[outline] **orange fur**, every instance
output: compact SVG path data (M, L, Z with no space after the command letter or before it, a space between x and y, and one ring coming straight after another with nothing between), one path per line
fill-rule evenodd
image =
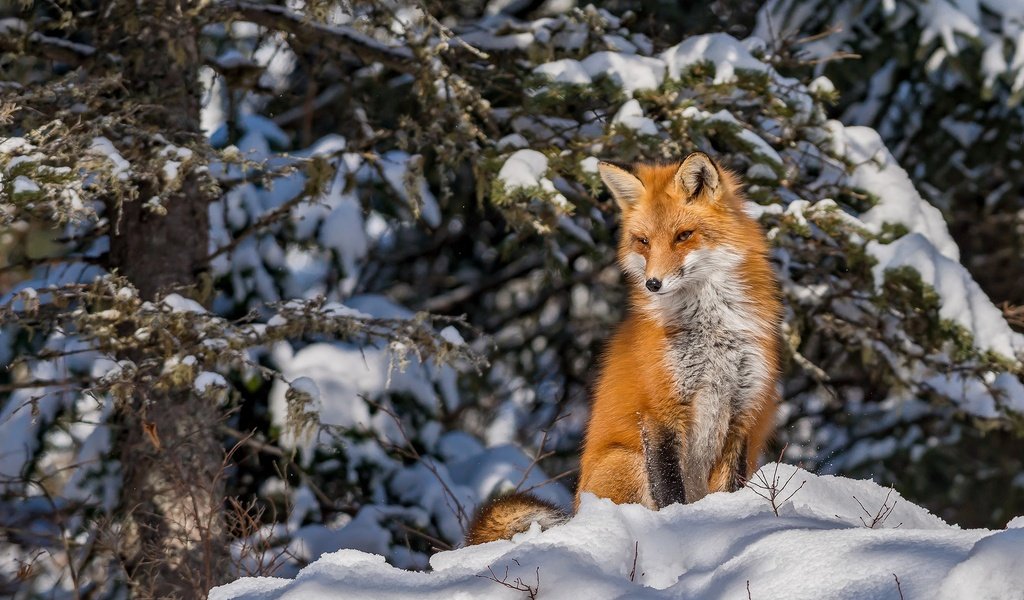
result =
M745 471L752 474L775 424L780 356L779 326L782 310L777 282L768 258L768 246L760 225L743 211L743 200L733 175L719 168L719 198L689 199L677 180L680 163L661 165L642 164L633 166L632 173L644 188L627 201L617 198L622 209L622 228L618 257L624 266L631 251L646 257L644 277L661 279L684 263L688 254L698 247L728 247L742 253L736 284L743 292L747 308L771 327L754 340L762 353L770 375L751 411L739 416L727 434L723 454L739 455L746 440ZM674 390L673 375L665 363L665 350L673 337L680 334L678 325L664 322L650 310L650 303L638 281L631 281L630 310L606 349L597 383L580 465L581 473L576 502L585 491L620 502L640 503L655 509L644 464L643 430L662 427L676 432L685 441L693 410ZM709 492L727 490L731 481L727 456L721 456L707 477ZM689 239L680 243L675 239L679 231L693 231Z
M497 497L483 504L477 511L467 531L466 546L511 538L514 534L528 530L533 522L538 522L544 529L562 522L568 517L555 505L528 494L516 493Z
M576 505L585 491L621 503L639 503L653 509L681 499L692 502L706 493L736 489L744 473L752 473L775 424L779 376L782 309L777 281L768 258L768 245L760 225L745 213L737 179L700 152L677 164L636 164L625 169L605 162L600 165L601 174L623 212L618 257L631 289L628 314L612 337L603 356L581 458ZM475 520L466 543L506 538L529 527L533 519L556 523L554 508L530 496L515 495L487 503ZM707 360L694 364L688 346L702 325L714 337L717 325L680 317L676 312L687 300L682 300L701 277L720 277L708 302L727 333L721 354L714 353L717 346L702 349ZM689 372L701 369L711 372L691 382ZM659 296L662 284L673 293ZM725 360L726 355L739 357L734 364ZM658 282L654 291L647 286L652 279ZM749 382L739 375L754 373Z

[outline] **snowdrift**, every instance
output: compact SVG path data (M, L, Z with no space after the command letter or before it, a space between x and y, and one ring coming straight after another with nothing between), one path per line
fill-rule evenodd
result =
M404 571L388 565L382 556L347 549L323 555L292 579L245 578L211 590L210 600L261 600L274 598L365 599L529 598L583 600L611 598L896 599L1019 599L1024 597L1024 518L1016 517L1005 530L962 530L872 482L814 475L791 466L769 464L756 473L749 486L737 492L713 494L692 505L674 505L657 512L635 505L619 505L591 496L584 497L579 513L568 524L541 532L538 527L513 539L440 553L431 558L432 573Z

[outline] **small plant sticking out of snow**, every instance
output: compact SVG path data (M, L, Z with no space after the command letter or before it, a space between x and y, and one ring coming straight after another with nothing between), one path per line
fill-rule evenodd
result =
M806 480L788 494L784 495L787 489L795 476L800 470L795 468L783 482L778 472L782 457L785 452L785 446L780 453L779 459L775 464L772 476L768 477L766 468L759 469L751 479L747 481L747 487L759 496L768 501L775 515L779 517L779 508L789 500L805 486Z
M881 505L873 515L855 495L854 499L870 521L866 521L864 517L859 517L864 526L871 529L882 526L891 514L898 503L894 498L891 504L888 502L893 491L891 486ZM896 525L896 529L901 526L902 522Z
M539 565L535 571L535 581L534 585L530 585L523 581L521 577L516 576L512 582L509 582L509 569L507 565L503 576L500 580L494 572L492 566L487 566L488 575L477 575L477 577L484 578L516 591L524 592L530 600L536 600L538 594L540 590L539 569ZM520 561L513 559L518 566Z

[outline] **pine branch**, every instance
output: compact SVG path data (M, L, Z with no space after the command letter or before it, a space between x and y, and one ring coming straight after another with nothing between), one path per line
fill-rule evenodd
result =
M413 72L419 67L414 56L407 48L390 46L374 39L347 26L318 23L299 13L290 10L282 6L261 4L243 1L228 1L219 3L218 9L223 12L223 18L228 19L232 18L250 21L269 29L291 34L299 43L328 49L339 53L353 55L365 63L378 62L393 69L404 72Z
M89 45L46 35L35 31L28 31L30 26L20 19L6 19L0 25L0 52L5 53L25 54L49 59L78 66L92 60L96 55L96 49ZM19 38L16 33L27 34Z

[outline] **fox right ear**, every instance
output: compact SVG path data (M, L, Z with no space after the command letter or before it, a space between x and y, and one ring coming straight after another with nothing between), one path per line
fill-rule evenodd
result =
M598 165L598 170L602 180L611 192L613 196L622 209L630 207L640 199L645 189L642 181L624 168L609 162L601 161Z
M683 161L677 171L675 178L677 185L684 193L688 199L693 200L706 198L713 202L717 202L722 196L721 178L718 167L712 158L703 152L693 152Z

